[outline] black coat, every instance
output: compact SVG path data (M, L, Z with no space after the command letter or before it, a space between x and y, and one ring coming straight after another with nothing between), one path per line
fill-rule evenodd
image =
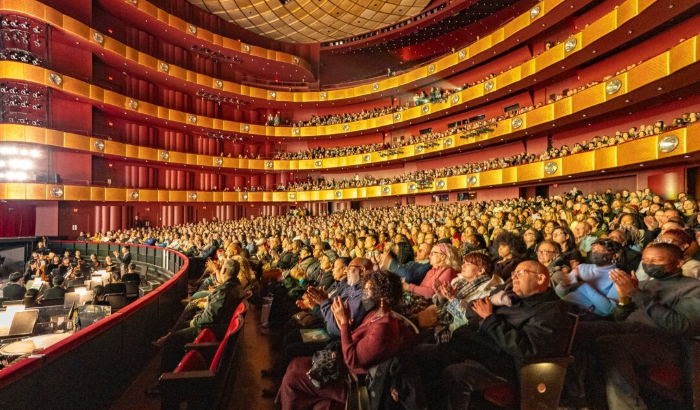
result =
M8 283L3 289L3 297L12 300L22 300L26 291L24 287L16 283Z
M44 291L42 295L43 295L43 299L55 299L64 298L65 296L66 291L67 290L62 287L54 287Z

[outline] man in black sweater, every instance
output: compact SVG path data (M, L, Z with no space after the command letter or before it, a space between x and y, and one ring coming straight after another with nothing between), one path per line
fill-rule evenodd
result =
M122 254L121 257L118 251L113 252L116 260L121 264L121 268L120 275L127 272L128 267L131 262L132 258L130 253L130 249L127 245L122 248Z
M512 290L508 287L495 291L489 297L472 302L467 313L470 322L454 331L452 341L438 345L426 344L418 346L416 354L432 408L445 408L448 400L450 408L468 409L472 391L481 391L493 385L505 382L517 383L518 370L524 358L561 356L566 353L573 323L567 315L568 307L549 286L549 272L545 266L535 261L524 261L517 265L512 275Z
M583 322L577 335L575 355L577 360L586 360L586 353L591 347L596 356L595 368L590 371L586 393L589 403L595 407L597 403L592 402L597 397L606 397L595 390L599 387L593 382L604 375L608 406L611 410L624 409L647 409L639 393L639 385L636 369L661 364L680 364L681 358L679 340L700 335L700 281L682 275L683 253L677 246L666 243L655 243L648 246L642 254L642 265L645 271L653 280L639 282L635 275L629 275L620 270L613 270L610 275L617 288L620 300L613 314L615 322Z

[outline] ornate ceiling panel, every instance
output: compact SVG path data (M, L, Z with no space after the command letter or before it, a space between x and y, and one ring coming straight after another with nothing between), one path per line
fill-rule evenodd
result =
M388 26L419 14L430 2L429 0L258 0L187 0L191 3L227 21L233 22L243 28L276 40L297 43L311 43L338 40L360 35Z

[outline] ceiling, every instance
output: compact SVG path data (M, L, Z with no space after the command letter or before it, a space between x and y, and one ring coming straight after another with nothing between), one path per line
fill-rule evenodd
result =
M276 40L295 43L311 43L331 41L348 38L379 29L420 14L432 0L256 0L187 0L192 4L248 30Z

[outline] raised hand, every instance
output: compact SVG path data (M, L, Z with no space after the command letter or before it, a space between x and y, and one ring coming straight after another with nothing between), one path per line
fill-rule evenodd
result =
M489 298L485 298L481 299L475 300L472 306L472 310L479 316L484 319L493 314L493 307L491 302Z
M618 294L621 299L629 297L629 293L634 290L639 288L639 281L634 271L629 275L625 272L619 269L612 269L610 272L610 276L611 280L615 283Z

